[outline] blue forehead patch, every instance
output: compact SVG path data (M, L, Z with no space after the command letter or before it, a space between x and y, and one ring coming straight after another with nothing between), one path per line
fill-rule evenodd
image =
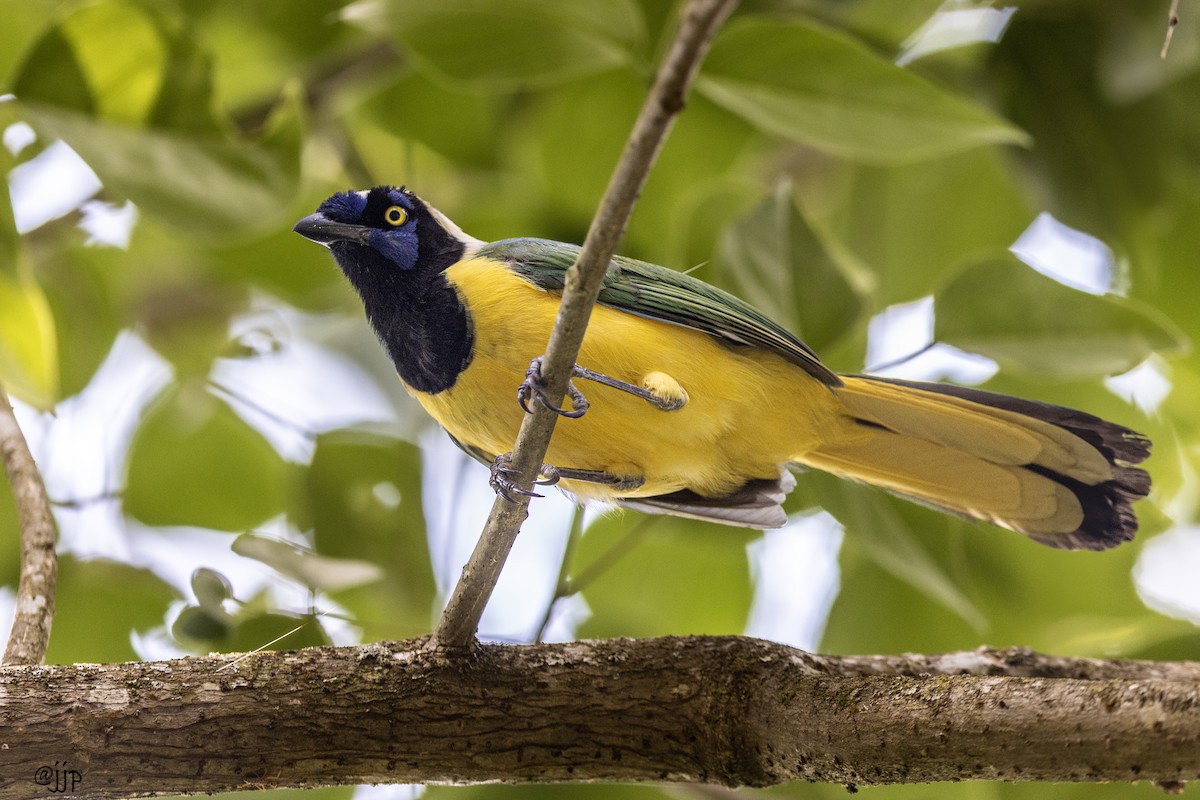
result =
M318 212L333 220L341 222L356 222L360 221L367 204L367 198L357 192L352 192L337 193L325 200L318 208Z

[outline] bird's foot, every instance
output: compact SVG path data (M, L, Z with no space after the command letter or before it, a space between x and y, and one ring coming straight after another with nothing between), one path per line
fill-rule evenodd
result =
M516 495L531 497L544 497L539 493L521 488L516 481L516 471L512 464L512 452L498 455L491 465L489 483L493 490L511 502L518 502ZM540 472L544 477L534 481L535 485L553 486L557 484L561 477L557 468L544 463Z
M541 372L543 357L539 356L531 361L524 380L518 388L518 401L525 413L531 413L529 403L532 398L550 410L564 417L573 418L581 418L590 406L586 398L569 379L567 389L572 405L570 410L558 407L548 398Z

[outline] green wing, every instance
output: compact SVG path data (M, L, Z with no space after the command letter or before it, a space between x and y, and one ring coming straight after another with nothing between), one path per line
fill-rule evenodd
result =
M616 255L610 264L598 298L599 303L618 310L652 319L673 323L713 335L733 346L758 346L770 349L802 368L824 384L832 387L841 386L841 379L821 363L816 354L791 333L742 300L688 275L652 264ZM534 285L550 291L562 291L566 270L573 264L581 248L574 245L533 238L521 238L498 241L484 246L476 255L507 263L517 273Z

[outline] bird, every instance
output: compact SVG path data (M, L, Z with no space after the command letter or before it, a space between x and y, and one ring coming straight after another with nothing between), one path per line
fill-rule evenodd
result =
M366 316L406 389L466 453L492 467L492 486L501 492L519 491L507 476L506 461L529 403L540 402L570 418L556 428L538 482L555 483L576 500L762 529L786 525L783 499L796 485L793 469L823 470L962 517L984 520L1056 548L1103 550L1133 538L1139 525L1131 505L1150 491L1150 476L1137 466L1149 456L1150 440L1130 429L1074 409L956 385L834 373L796 336L738 297L679 271L618 255L611 259L569 385L569 408L559 408L540 385L540 354L554 325L566 274L581 250L574 245L532 237L486 242L473 237L405 186L380 185L370 189L335 193L293 227L298 234L327 247L364 306Z

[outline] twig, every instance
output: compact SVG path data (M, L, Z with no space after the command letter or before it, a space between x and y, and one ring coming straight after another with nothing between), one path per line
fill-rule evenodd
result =
M1179 21L1178 12L1179 0L1172 0L1168 14L1168 25L1160 55L1162 59L1166 59L1174 33Z
M715 33L736 4L736 0L691 0L685 8L679 31L644 104L596 214L577 261L567 273L559 312L546 350L542 373L548 396L561 399L566 393L570 368L575 362L601 282L652 164L677 114L682 110L687 92ZM472 645L478 623L521 525L528 513L528 497L521 497L515 502L498 495L477 545L442 616L431 644L439 648L462 648ZM540 470L558 415L537 403L532 414L525 416L513 451L512 462L519 487L530 489Z
M548 626L557 603L561 600L581 593L593 582L604 574L640 543L649 529L664 517L653 515L644 515L637 523L630 527L620 539L604 551L574 577L569 576L568 571L573 553L565 552L555 593L547 608L546 612L533 640L534 643L541 643L543 634ZM574 550L574 541L568 541L568 550ZM572 539L576 538L576 531L572 529Z
M583 531L583 506L578 504L574 507L561 560L560 567L553 595L547 604L545 612L532 640L535 643L541 643L544 635L559 601L575 593L570 578L570 573L574 552Z
M45 487L4 389L0 385L0 456L14 497L21 530L21 568L12 627L2 660L4 665L38 665L44 660L53 617L57 563L55 549L56 529Z

